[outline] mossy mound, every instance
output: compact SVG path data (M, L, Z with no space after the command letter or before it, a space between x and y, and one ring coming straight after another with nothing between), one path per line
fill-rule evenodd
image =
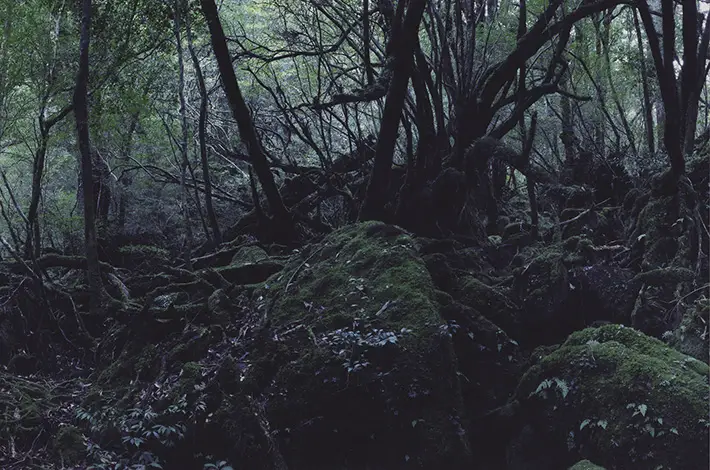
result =
M117 266L124 267L133 270L151 273L157 273L161 267L170 265L171 261L170 251L151 245L126 245L118 248L116 259L114 260Z
M529 254L530 258L521 266L514 269L514 279L512 291L515 297L521 301L522 313L520 320L525 332L525 336L522 340L534 345L545 344L551 344L562 341L568 334L584 325L584 320L580 312L568 310L565 305L569 301L570 287L570 282L567 268L564 262L565 256L564 252L554 247Z
M604 467L599 466L593 463L588 460L583 460L570 467L569 470L605 470Z
M572 334L562 346L543 358L525 373L515 395L523 404L523 420L526 424L517 440L508 448L513 460L543 463L545 468L559 468L570 465L581 458L588 458L610 469L645 468L682 469L696 469L705 466L710 455L708 449L708 365L676 351L636 330L618 325L609 325L599 328L591 328Z
M501 287L492 287L487 285L479 280L469 276L461 282L461 287L454 295L457 300L463 304L472 308L489 320L499 326L509 335L514 338L518 338L522 335L520 320L520 310L518 306L510 300L511 294L509 289Z
M375 222L369 222L346 227L327 236L320 244L311 246L292 258L282 273L271 278L257 294L271 323L272 350L277 352L254 373L261 374L270 369L267 415L290 469L323 468L464 468L470 460L454 353L446 326L441 318L431 278L410 236L398 227Z
M693 303L685 312L679 326L669 336L669 344L681 352L707 363L709 358L710 350L709 334L708 327L710 324L710 299L703 296Z

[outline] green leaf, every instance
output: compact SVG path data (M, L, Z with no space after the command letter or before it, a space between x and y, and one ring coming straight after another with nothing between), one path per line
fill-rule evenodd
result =
M648 408L647 405L643 404L640 404L638 408L639 412L645 417L646 416L647 408Z
M590 423L590 419L585 419L580 425L579 430L581 430L585 427Z
M602 429L606 429L608 425L608 421L604 420L599 420L597 423L597 425L601 427Z

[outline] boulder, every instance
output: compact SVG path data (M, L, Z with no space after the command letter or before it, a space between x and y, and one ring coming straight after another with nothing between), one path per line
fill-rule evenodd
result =
M259 308L270 318L269 343L252 355L255 365L247 375L267 386L266 415L289 469L470 468L471 458L466 432L467 427L451 339L440 313L432 280L409 235L398 227L377 222L368 222L346 227L330 234L321 242L292 257L283 271L269 279L263 289L256 292Z
M618 325L607 325L599 328L589 328L571 335L562 346L543 357L524 374L514 397L521 402L521 423L517 436L508 447L508 469L564 468L585 457L610 469L648 468L689 469L704 468L710 456L708 446L708 365L676 351L636 330Z

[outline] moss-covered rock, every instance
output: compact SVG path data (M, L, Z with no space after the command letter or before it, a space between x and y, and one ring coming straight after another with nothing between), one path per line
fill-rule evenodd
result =
M151 245L126 245L121 247L117 250L118 254L116 261L117 265L131 269L151 273L158 272L162 267L170 264L171 260L169 251L159 247Z
M605 470L604 467L599 466L593 463L588 460L583 460L576 463L576 464L569 468L569 470Z
M622 324L629 324L631 315L639 288L641 283L634 281L634 273L629 269L607 264L601 264L589 265L573 269L570 273L571 292L567 304L569 309L574 309L583 320L585 325L590 325L596 321L607 321Z
M270 257L269 256L266 251L257 245L248 245L240 248L234 255L231 261L231 265L236 266L243 266L249 264L254 264L266 259Z
M53 440L53 450L58 455L65 465L71 465L76 463L84 456L86 445L85 447L84 438L80 430L76 427L72 425L67 425L59 428Z
M690 307L686 309L680 324L668 337L668 341L671 346L683 353L708 363L710 351L709 333L708 329L710 324L710 299L703 296L693 303Z
M526 468L559 468L570 465L581 458L588 458L610 469L645 468L686 469L702 468L708 462L708 365L691 357L684 355L633 329L617 325L609 325L598 328L591 328L572 334L561 347L543 358L525 373L515 395L523 404L525 426L508 450L514 460L535 462L539 465Z
M504 330L507 334L514 338L519 339L522 334L520 320L520 310L518 306L510 300L511 294L509 289L500 287L495 288L487 285L479 280L472 277L466 277L461 282L461 288L453 295L457 300L463 304L470 307Z
M564 252L554 247L536 253L520 267L514 270L514 280L512 292L521 301L522 313L520 320L525 332L525 337L521 339L531 344L550 344L562 341L568 334L584 325L584 320L580 313L566 308L570 292L570 282L567 268L564 262Z
M271 324L270 358L252 369L269 388L267 416L278 438L279 446L291 469L330 468L463 468L471 461L465 434L466 425L451 341L439 311L431 278L410 237L401 228L376 222L369 222L343 228L327 236L320 244L312 246L292 258L282 273L271 278L257 294ZM254 362L260 363L256 352Z

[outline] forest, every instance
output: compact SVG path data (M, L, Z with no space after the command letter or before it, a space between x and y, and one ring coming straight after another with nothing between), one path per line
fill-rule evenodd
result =
M374 470L397 469L568 470L699 469L710 462L710 82L710 2L704 0L0 0L0 469Z

